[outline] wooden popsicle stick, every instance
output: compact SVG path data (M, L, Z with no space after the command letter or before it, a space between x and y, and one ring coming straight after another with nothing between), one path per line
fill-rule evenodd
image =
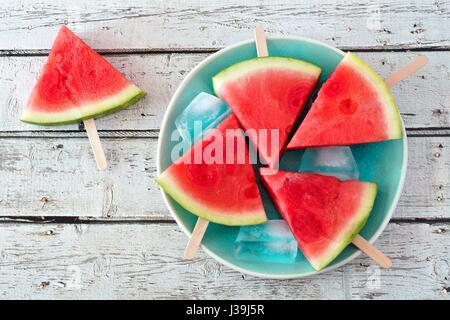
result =
M188 260L192 260L199 248L204 235L209 224L208 220L202 218L198 218L190 239L186 247L184 252L183 259Z
M353 239L352 244L354 245L361 251L371 258L379 265L383 268L391 268L392 264L391 260L383 253L373 245L361 236L359 235L358 235Z
M398 70L385 79L385 83L390 87L394 86L395 85L402 80L406 78L427 64L428 60L427 56L422 55L418 56L409 63Z
M356 247L367 255L375 261L383 268L391 268L392 266L392 261L385 255L379 250L358 234L353 240L352 242Z
M99 138L94 119L88 119L83 121L90 143L98 169L101 170L105 170L107 167L107 163L105 155Z
M264 30L264 28L258 25L255 29L255 33L254 35L256 44L256 48L258 57L264 57L268 56L268 51L266 38Z

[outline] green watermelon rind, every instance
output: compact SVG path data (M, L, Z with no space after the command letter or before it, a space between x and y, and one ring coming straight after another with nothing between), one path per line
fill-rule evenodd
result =
M375 200L377 193L377 184L367 182L367 186L363 195L359 209L353 220L341 234L337 238L335 247L328 250L326 254L324 254L319 258L315 258L309 257L309 261L316 270L319 271L325 267L335 259L353 240L360 232L365 225L374 205Z
M68 111L56 112L42 112L29 108L25 111L20 120L27 123L42 125L60 125L78 123L84 120L88 119L101 117L121 110L135 103L145 96L147 94L134 84L131 84L117 93L98 101L89 103L84 105L71 107Z
M399 112L392 94L389 88L381 77L364 61L355 54L349 51L344 59L344 63L348 63L353 66L355 71L358 72L371 83L373 84L378 93L378 97L382 99L382 103L385 107L385 116L388 126L387 139L400 139L403 135L403 131L400 113Z
M181 187L177 185L177 180L175 177L171 177L167 172L164 172L154 180L156 181L166 193L170 195L178 204L191 213L209 221L212 222L229 226L235 226L254 225L266 222L267 221L267 217L263 208L253 213L251 212L246 212L230 213L226 203L223 211L214 210L212 209L186 194Z
M246 74L261 70L272 69L289 70L293 70L307 73L317 77L319 76L322 70L318 66L299 59L285 57L271 56L266 57L259 57L236 63L228 67L217 74L212 78L214 91L216 95L220 97L221 89L222 85L238 78Z

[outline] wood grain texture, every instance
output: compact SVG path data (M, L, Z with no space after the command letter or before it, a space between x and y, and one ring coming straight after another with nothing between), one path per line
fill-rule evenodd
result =
M142 216L167 214L159 189L153 180L156 174L155 157L157 139L101 139L108 163L108 168L105 172L97 170L87 137L70 139L0 139L0 175L3 179L0 191L0 215L73 216L90 216L107 217L119 215L131 215Z
M0 50L45 50L49 49L60 25L65 23L84 38L96 49L149 49L160 50L213 49L222 47L238 41L251 38L253 28L257 25L263 25L271 35L294 35L310 37L325 41L339 47L396 48L448 47L450 43L448 36L450 29L449 21L450 5L448 1L423 1L417 0L405 2L391 0L369 1L318 0L298 1L294 0L276 1L267 0L240 2L229 0L199 1L162 0L152 1L130 0L99 0L95 1L81 0L75 2L67 0L3 0L0 9Z
M98 130L158 130L170 99L181 81L192 68L205 58L208 54L148 54L144 55L129 55L107 56L106 58L129 78L148 93L146 97L135 105L122 111L100 119L96 121ZM450 84L450 55L446 52L424 52L430 59L429 65L392 89L407 128L422 128L426 127L441 128L450 128L450 92L448 88ZM45 61L46 57L26 57L0 57L0 133L6 131L79 130L77 125L45 127L26 124L19 121L19 116L23 111L32 88ZM386 52L368 53L364 52L359 54L383 77L387 77L391 73L410 61L418 54L407 52Z
M407 174L402 195L399 200L399 204L394 215L395 218L415 218L420 217L433 219L450 218L450 204L449 200L450 190L450 137L413 137L408 139L408 165Z
M77 224L73 225L53 224L1 224L0 243L0 298L89 299L93 298L112 299L183 299L327 299L381 299L413 298L418 299L449 299L450 277L448 247L450 236L448 224L390 224L385 232L376 243L393 261L393 269L381 270L366 257L362 255L349 264L336 270L304 279L278 281L261 279L241 274L212 260L202 250L192 262L183 261L181 257L187 238L176 225L171 224Z
M103 172L97 171L87 137L83 138L8 138L0 139L0 175L3 179L0 191L0 216L75 216L119 219L126 217L161 219L168 219L169 214L154 179L156 175L156 150L157 138L103 138L102 142L110 168ZM399 219L420 218L435 219L450 218L450 136L441 137L413 137L409 139L409 166L404 191L394 216Z

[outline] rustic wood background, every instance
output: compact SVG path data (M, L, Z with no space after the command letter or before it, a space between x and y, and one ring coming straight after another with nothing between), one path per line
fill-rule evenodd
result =
M421 298L448 299L450 295L450 82L450 2L438 0L428 1L342 1L328 0L292 1L255 0L247 1L211 0L207 1L79 0L0 0L0 298L206 298L215 299L238 298L303 298L372 299ZM394 267L390 270L377 270L369 259L362 256L338 270L305 279L281 281L259 279L241 274L219 264L201 252L192 263L180 259L187 239L169 215L154 180L156 149L159 127L169 99L187 72L208 55L225 46L250 37L256 24L264 25L270 35L300 35L317 39L346 50L358 52L380 75L385 76L418 54L426 54L431 60L425 68L393 89L409 138L409 167L404 191L393 219L376 244L393 259ZM19 117L61 23L66 24L149 94L144 100L130 108L97 121L109 164L107 172L97 172L86 135L79 126L39 127L20 123Z

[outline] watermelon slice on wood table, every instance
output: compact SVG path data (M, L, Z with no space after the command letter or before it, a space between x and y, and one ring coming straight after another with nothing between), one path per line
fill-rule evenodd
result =
M341 181L334 177L315 174L283 171L279 170L275 174L265 175L261 172L262 181L279 211L288 224L296 239L302 252L316 270L320 270L326 266L339 255L360 231L364 226L373 206L377 191L377 184L352 180L346 181Z
M306 117L287 146L288 150L311 147L360 144L374 142L378 142L393 139L398 139L402 137L402 127L400 116L391 93L384 81L362 60L354 54L349 52L343 59L330 77L321 88L316 99Z
M221 224L234 226L259 224L267 220L257 184L254 170L249 158L249 153L238 122L233 114L228 117L213 130L161 174L156 180L163 190L187 210L196 215L210 221ZM238 148L237 140L232 144L227 145L226 136L235 134L242 139L241 149ZM201 161L194 161L197 155L206 155L211 153L216 161L208 160L207 156L202 156ZM238 161L239 157L238 150L243 152L245 161ZM223 150L222 154L216 153L221 146ZM227 155L235 161L226 160ZM226 149L232 145L232 150ZM216 151L211 151L216 147Z
M213 77L214 92L229 104L254 145L257 146L259 154L264 163L273 168L285 147L291 130L307 101L317 84L321 71L319 67L301 60L283 57L260 57L235 64ZM278 129L278 141L272 141L271 132L267 132L267 139L259 133L260 129L270 130ZM250 129L256 130L256 132L248 131ZM276 151L271 153L272 147Z
M122 74L66 27L62 26L50 52L48 60L41 73L39 79L32 92L27 108L20 119L25 122L43 125L50 125L74 123L87 119L100 116L117 111L134 103L145 95L142 90L125 78Z

